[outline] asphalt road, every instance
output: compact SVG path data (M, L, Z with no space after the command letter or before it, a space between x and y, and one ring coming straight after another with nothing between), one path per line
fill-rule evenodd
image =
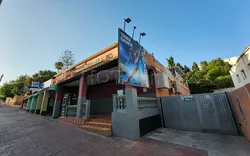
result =
M109 155L120 156L127 155L131 156L138 155L142 156L144 155L157 156L161 155L174 156L204 156L208 155L207 151L185 146L159 141L145 137L136 142L116 137L106 137L100 136L81 130L77 126L50 119L50 118L41 116L27 112L18 108L13 108L4 106L0 106L0 155L7 156L17 155L18 156L38 156L55 155L76 156L74 155L93 156L97 155L106 156L111 156Z

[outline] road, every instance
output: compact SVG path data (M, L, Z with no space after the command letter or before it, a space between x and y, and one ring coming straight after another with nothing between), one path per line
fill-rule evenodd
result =
M128 155L138 155L142 156L145 155L157 156L161 155L176 156L207 156L207 151L180 145L168 143L147 138L148 137L143 138L139 141L131 141L117 137L104 137L81 130L77 126L69 124L27 112L18 108L13 108L4 106L0 106L0 155L7 156L17 155L18 156L38 156L53 155L76 156L74 155L93 156L97 155L106 156L115 155L119 156Z

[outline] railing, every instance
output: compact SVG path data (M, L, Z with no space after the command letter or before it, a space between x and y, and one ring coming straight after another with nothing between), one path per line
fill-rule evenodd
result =
M158 105L157 98L141 97L135 97L137 98L137 102L135 106L137 107L136 110L139 111L143 111L147 109L158 108ZM127 110L127 104L126 95L121 95L119 96L115 94L113 96L113 107L115 112L126 112Z
M86 119L89 118L90 112L90 100L86 100L83 105L82 110L82 116L80 116Z
M138 110L141 111L152 108L158 108L158 106L157 99L155 98L141 97L137 97L137 100Z
M113 96L113 107L115 110L113 111L118 111L119 112L127 110L126 109L126 96L125 95L117 96L115 93Z
M77 110L77 105L69 105L67 106L66 107L66 116L68 117L72 116L70 117L74 116L75 118Z

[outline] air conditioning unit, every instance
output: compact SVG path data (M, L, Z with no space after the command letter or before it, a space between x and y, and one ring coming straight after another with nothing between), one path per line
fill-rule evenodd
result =
M156 73L155 80L156 88L170 88L167 74L165 73L158 73L157 75Z

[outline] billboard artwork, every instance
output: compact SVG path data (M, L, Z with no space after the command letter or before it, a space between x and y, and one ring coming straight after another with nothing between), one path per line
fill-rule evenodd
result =
M133 40L130 36L120 29L118 31L119 36L118 34L119 52L119 70L120 72L119 77L119 81L122 85L123 84L140 87L148 88L149 86L149 81L145 58L144 54L145 50L144 49L137 41Z

